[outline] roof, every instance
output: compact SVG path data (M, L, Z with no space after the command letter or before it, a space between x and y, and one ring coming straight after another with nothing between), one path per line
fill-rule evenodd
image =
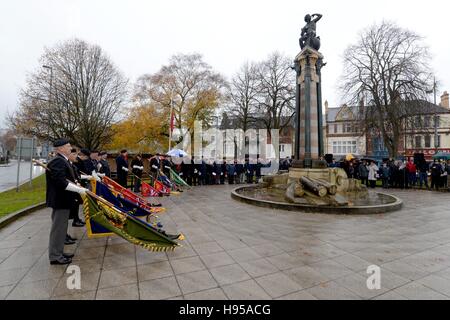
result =
M443 107L424 100L416 100L408 102L406 106L410 108L410 109L415 108L414 112L409 115L429 115L437 113L438 114L446 114L450 113L450 108ZM328 110L326 121L331 122L340 121L337 118L341 111L346 110L350 110L355 116L360 106L350 106L344 105L340 107L330 108ZM366 108L370 108L372 106L365 106ZM415 109L419 105L419 108Z

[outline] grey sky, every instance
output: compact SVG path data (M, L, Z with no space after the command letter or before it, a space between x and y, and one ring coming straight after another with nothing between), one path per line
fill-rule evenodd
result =
M167 0L163 1L139 0L116 1L112 0L3 0L0 6L0 128L7 111L11 112L18 107L17 96L20 88L24 86L27 73L41 67L38 61L45 46L50 47L60 41L75 37L100 45L108 54L122 72L133 81L142 74L157 71L172 54L199 52L212 67L229 78L246 61L259 61L275 50L293 57L299 52L298 40L305 13L320 13L324 16L317 26L317 33L322 39L322 51L328 64L323 70L323 97L333 106L337 106L342 102L336 89L338 79L341 74L342 56L345 48L356 40L359 31L371 24L385 19L391 20L424 36L433 56L432 66L441 85L438 96L445 90L450 91L450 42L447 35L450 30L450 15L448 1L431 0L426 2L414 0L407 1L391 0L363 1L350 0L346 1L242 0L215 1L211 0Z

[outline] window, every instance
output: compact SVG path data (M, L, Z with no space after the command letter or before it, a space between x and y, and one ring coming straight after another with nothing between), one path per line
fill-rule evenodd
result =
M279 150L280 152L284 152L284 147L285 145L284 144L280 144L279 146Z
M356 148L356 141L334 141L333 144L333 153L335 154L339 154L356 153L357 149Z
M352 124L348 123L346 125L346 131L347 133L352 132Z
M425 116L424 121L424 126L425 128L429 128L431 125L431 120L430 116Z
M334 133L337 133L338 129L338 125L336 124L334 124Z
M425 141L425 148L430 148L431 146L431 136L429 135L427 135L424 137Z
M439 148L441 147L441 138L440 140L441 136L439 135L437 135L437 142L436 147Z
M436 116L434 120L435 120L434 123L438 129L440 126L440 117L438 116Z
M415 136L415 147L417 148L421 148L422 146L422 137L420 136Z

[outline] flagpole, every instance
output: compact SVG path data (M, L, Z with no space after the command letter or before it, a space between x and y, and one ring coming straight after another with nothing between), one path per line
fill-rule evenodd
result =
M173 90L172 88L171 95L170 109L169 130L169 138L168 153L171 149L171 145L172 133L172 126L173 108Z

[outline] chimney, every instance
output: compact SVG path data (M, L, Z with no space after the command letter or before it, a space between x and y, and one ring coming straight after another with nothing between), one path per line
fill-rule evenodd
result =
M325 109L325 114L328 114L328 109L329 105L327 100L326 99L324 103Z
M441 101L439 105L443 107L449 108L449 93L446 91L444 91L443 95L441 97Z

